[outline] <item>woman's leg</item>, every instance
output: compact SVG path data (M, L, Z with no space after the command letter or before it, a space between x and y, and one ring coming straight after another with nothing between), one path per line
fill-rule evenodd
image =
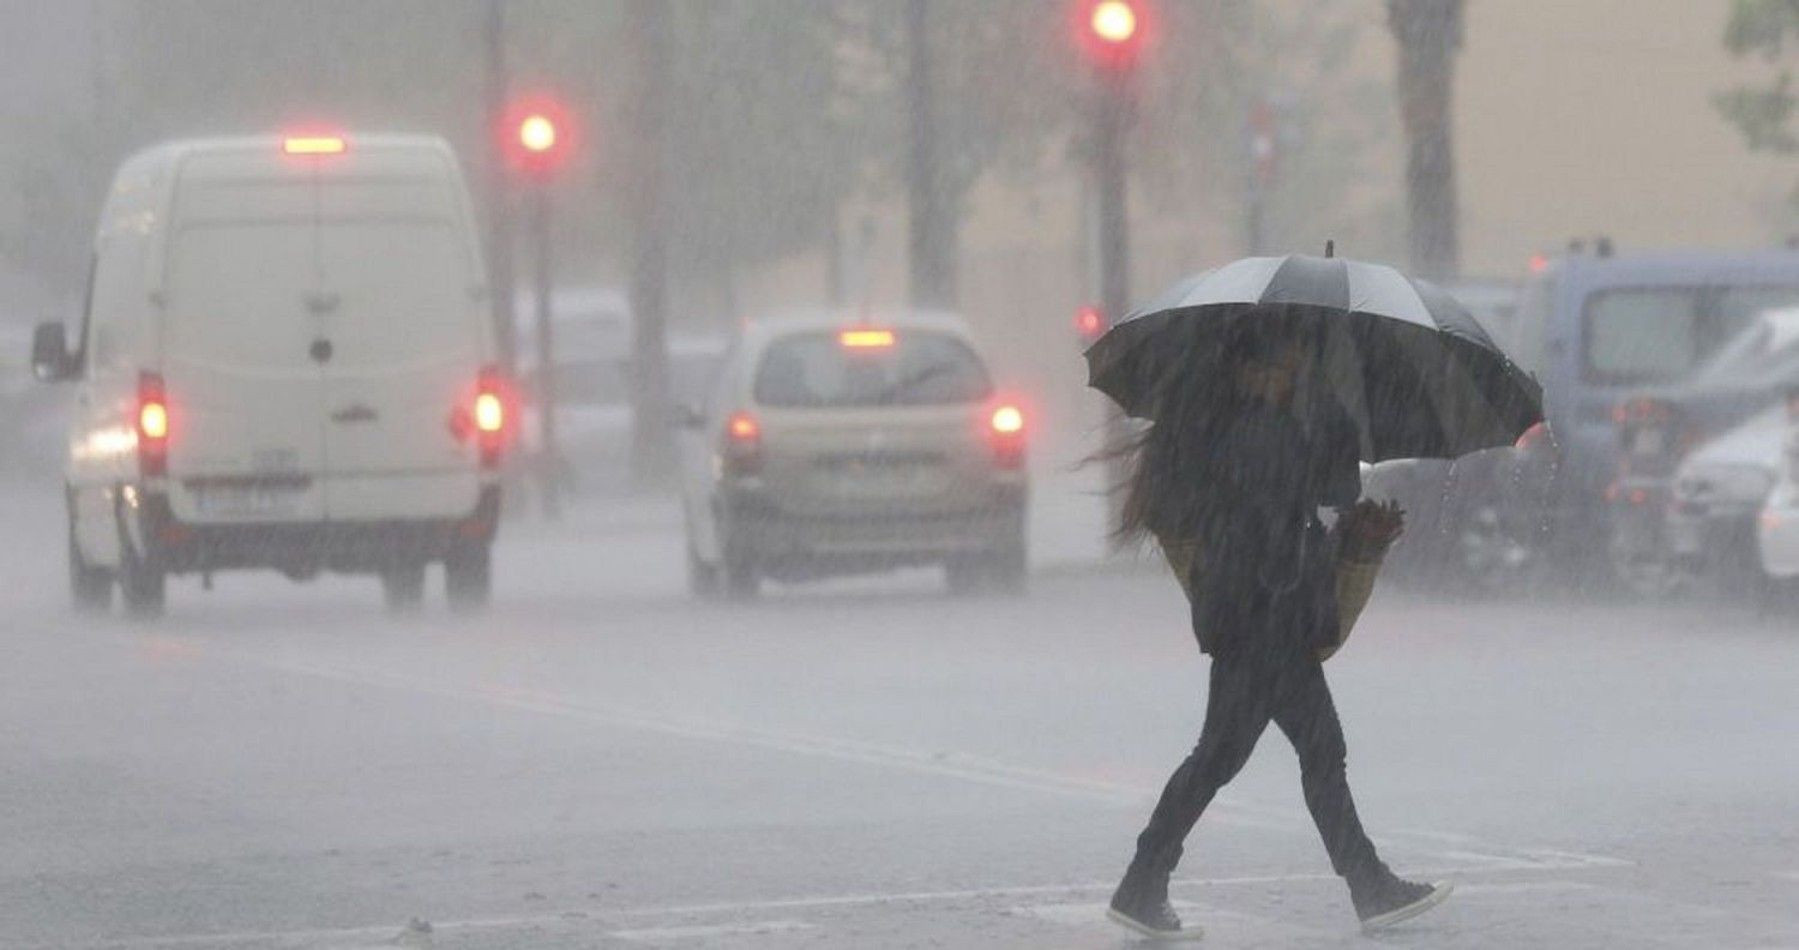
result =
M1298 660L1286 670L1277 689L1271 717L1290 740L1299 756L1304 797L1336 872L1354 885L1377 876L1385 870L1359 820L1346 778L1346 745L1339 718L1319 661L1310 657Z
M1181 857L1183 841L1218 790L1240 772L1271 717L1274 677L1250 665L1215 660L1212 665L1205 721L1196 747L1170 778L1147 825L1139 836L1136 855L1119 890L1122 896L1128 890L1138 900L1165 901L1167 878Z

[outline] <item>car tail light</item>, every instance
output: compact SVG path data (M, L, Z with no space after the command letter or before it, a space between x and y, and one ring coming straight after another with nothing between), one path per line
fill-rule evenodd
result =
M171 428L171 419L163 378L157 374L145 372L140 374L138 390L136 419L137 443L141 474L148 476L161 476L167 474L168 444Z
M723 433L722 458L726 472L737 475L755 474L760 471L762 463L762 430L759 420L752 414L746 411L738 411L731 414L725 421Z
M1006 403L993 408L987 419L987 436L995 454L995 460L1003 468L1020 468L1024 459L1026 421L1022 410L1014 404Z
M500 370L494 366L483 367L479 375L470 413L478 444L481 462L484 467L493 468L498 466L512 430L512 417L510 391Z

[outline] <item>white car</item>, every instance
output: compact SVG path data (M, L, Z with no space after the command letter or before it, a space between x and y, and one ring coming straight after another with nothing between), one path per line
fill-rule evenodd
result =
M632 432L632 394L635 387L634 320L624 293L607 287L561 287L550 295L555 394L556 463L553 470L544 464L542 394L534 295L521 291L516 308L519 376L526 400L522 411L519 449L538 478L554 472L563 487L581 495L624 490L629 485ZM671 404L690 398L708 382L725 347L722 337L672 334L665 340Z
M1799 580L1799 399L1789 397L1779 479L1760 512L1757 521L1757 545L1763 571L1768 576L1789 585Z
M1778 406L1761 412L1691 452L1675 469L1667 518L1667 541L1673 555L1683 564L1714 577L1748 579L1756 575L1755 519L1776 483L1781 465L1782 441L1786 428L1784 410Z
M66 468L69 573L77 607L104 609L117 586L129 612L154 614L162 609L167 575L271 567L300 580L324 571L377 573L392 607L408 608L421 600L427 563L444 563L448 598L458 608L486 603L500 496L498 467L508 434L510 397L498 370L489 299L470 201L454 154L442 140L430 137L321 135L190 140L156 146L128 159L118 172L97 227L90 299L72 349L60 323L39 326L32 359L39 377L77 381Z
M683 490L691 584L697 594L752 595L763 578L791 581L912 565L943 564L952 589L1019 589L1025 581L1025 511L1028 483L1025 461L1025 416L1017 402L997 392L962 320L946 314L916 313L871 323L819 316L751 323L726 356L706 405L686 409L682 423Z

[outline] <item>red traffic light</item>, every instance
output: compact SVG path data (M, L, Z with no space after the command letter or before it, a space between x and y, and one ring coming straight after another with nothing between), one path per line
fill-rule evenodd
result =
M553 120L546 116L538 113L534 113L522 119L518 127L518 140L521 147L531 153L546 153L554 148L558 137L557 129Z
M1124 70L1134 66L1147 37L1150 11L1141 0L1080 0L1075 7L1076 20L1075 29L1088 56L1097 66L1112 70Z
M1095 37L1104 42L1115 44L1128 43L1137 33L1137 18L1135 9L1125 0L1105 0L1094 6L1089 18L1090 27Z
M1078 309L1075 316L1075 329L1080 339L1085 343L1090 344L1098 340L1109 328L1109 323L1100 307L1088 305Z
M572 150L573 129L567 111L553 100L538 97L513 103L504 117L499 131L508 163L517 171L534 178L546 178L556 173L565 165Z

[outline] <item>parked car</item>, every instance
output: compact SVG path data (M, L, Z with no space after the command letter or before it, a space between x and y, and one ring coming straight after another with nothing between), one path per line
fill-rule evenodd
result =
M1613 506L1612 554L1619 574L1641 590L1653 592L1691 580L1695 570L1739 582L1754 576L1749 520L1769 485L1726 458L1736 446L1755 445L1754 469L1772 479L1772 455L1756 442L1768 434L1744 423L1778 404L1781 394L1799 375L1799 308L1780 308L1759 313L1688 379L1671 386L1648 389L1626 400L1613 412L1619 434L1619 473L1607 494ZM1711 521L1734 506L1730 528L1700 529L1696 522ZM1728 501L1711 497L1721 490L1733 497Z
M753 595L764 578L793 581L912 565L944 565L952 589L1019 589L1025 582L1026 420L1020 405L997 390L963 320L941 313L908 313L871 323L827 315L788 317L752 323L734 344L705 406L690 407L683 421L683 485L691 586L697 594Z
M41 379L74 379L77 389L66 468L69 575L77 608L104 609L116 587L133 614L160 612L168 575L270 567L302 580L324 570L378 574L391 606L407 609L421 601L428 563L443 562L452 606L477 607L490 595L490 551L500 504L498 467L510 424L508 386L500 375L471 203L453 151L437 137L374 135L202 139L163 144L130 157L118 172L97 226L90 297L72 348L60 323L38 327L32 363Z
M1669 552L1686 575L1714 579L1735 590L1753 589L1761 577L1755 530L1756 519L1780 476L1787 429L1784 407L1773 406L1691 452L1676 470L1667 515L1666 541Z
M1605 555L1612 550L1622 448L1617 407L1647 389L1677 386L1690 380L1762 311L1799 304L1799 253L1789 250L1669 251L1622 254L1572 253L1545 261L1523 291L1509 350L1544 386L1545 409L1559 457L1551 486L1528 489L1542 496L1551 557L1572 571L1618 563Z

